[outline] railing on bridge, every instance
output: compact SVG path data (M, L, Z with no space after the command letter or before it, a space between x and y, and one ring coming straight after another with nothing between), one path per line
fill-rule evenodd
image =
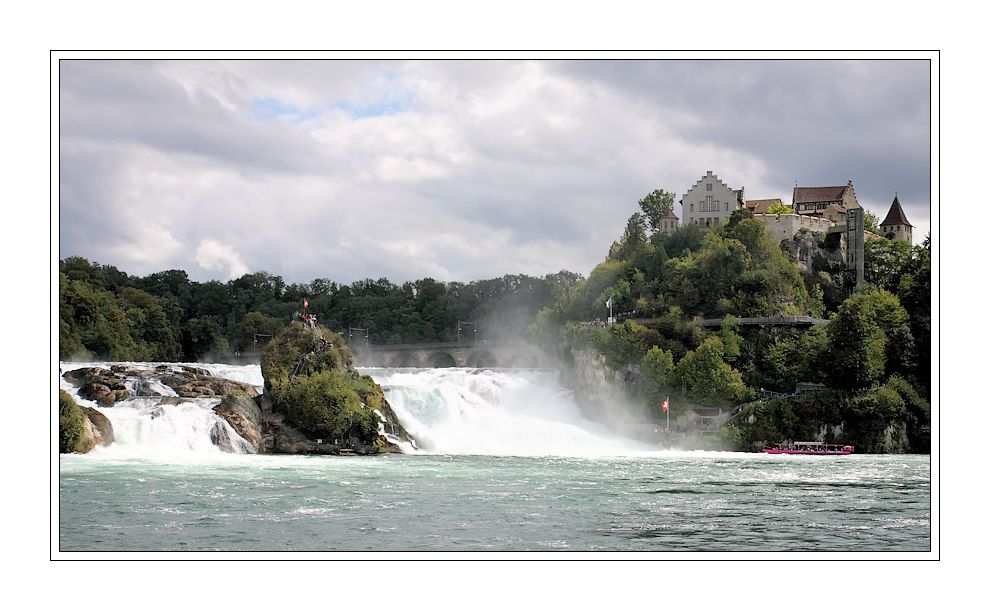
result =
M814 318L809 316L774 316L770 317L752 317L739 319L739 325L792 326L810 326L826 324L827 320ZM724 319L702 319L698 323L704 327L720 327ZM634 318L633 321L638 324L646 326L657 323L661 319L653 318Z

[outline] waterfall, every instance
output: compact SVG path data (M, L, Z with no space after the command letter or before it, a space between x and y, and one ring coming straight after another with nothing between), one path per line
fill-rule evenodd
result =
M538 370L441 368L433 369L370 369L360 371L372 376L382 387L386 397L402 424L424 452L444 454L593 456L639 454L658 451L658 447L613 435L605 426L585 419L569 391L560 386L556 372Z
M583 417L570 391L560 386L557 372L520 369L470 369L460 368L410 369L361 368L360 373L371 375L382 388L400 423L415 440L414 446L392 438L407 453L508 456L610 456L633 455L656 452L660 448L615 435L604 426ZM133 397L118 402L110 409L78 397L78 389L59 376L59 384L81 404L94 407L110 418L117 441L109 448L98 448L93 452L108 452L137 457L231 452L243 454L252 452L250 446L212 409L220 399L177 399L161 404L162 396L175 397L175 392L151 375L127 387ZM259 365L189 364L218 376L259 386L263 384ZM90 366L108 369L115 363L61 363L62 371ZM126 363L128 367L154 370L160 363ZM388 437L390 432L386 426L381 432Z
M189 454L253 453L251 446L222 418L213 411L220 399L184 398L178 399L174 391L154 377L127 382L127 388L132 397L115 403L113 407L102 407L78 395L78 389L59 375L59 387L69 393L79 404L97 409L109 419L113 427L116 440L109 448L96 448L93 452L105 452L131 457L177 456ZM260 367L255 376L249 367L194 364L196 366L227 378L253 383L260 378ZM59 363L62 372L85 367L98 367L108 369L116 363ZM153 370L161 363L125 363L130 367ZM162 399L167 397L175 398L165 404Z

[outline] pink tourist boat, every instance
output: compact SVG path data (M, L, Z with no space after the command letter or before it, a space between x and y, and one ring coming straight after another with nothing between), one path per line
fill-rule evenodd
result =
M763 453L774 454L801 455L848 455L854 452L854 447L849 445L833 444L828 444L821 442L786 442L779 444L774 448L763 449Z

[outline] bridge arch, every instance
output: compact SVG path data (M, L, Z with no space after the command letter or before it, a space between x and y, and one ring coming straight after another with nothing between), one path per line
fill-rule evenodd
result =
M457 367L458 364L453 356L447 352L442 350L433 353L426 359L426 367L431 368L440 368Z
M395 355L390 362L389 367L396 368L411 367L418 368L422 366L419 361L413 353L403 351Z
M469 356L466 363L468 367L483 368L488 368L497 367L500 365L498 360L494 353L488 349L482 349L474 352Z

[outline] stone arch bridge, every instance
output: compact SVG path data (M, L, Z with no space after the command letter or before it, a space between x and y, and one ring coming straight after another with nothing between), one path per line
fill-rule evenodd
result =
M441 343L380 345L353 345L349 346L354 356L354 367L403 367L426 368L452 367L487 368L543 368L551 366L547 358L540 350L524 342L447 342Z

